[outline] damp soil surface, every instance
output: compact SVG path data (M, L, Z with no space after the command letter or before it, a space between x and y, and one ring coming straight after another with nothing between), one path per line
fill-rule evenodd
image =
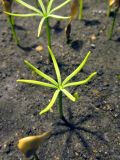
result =
M43 72L55 78L55 75L53 65L48 62L47 40L46 38L45 25L42 29L41 37L37 39L37 30L39 23L39 17L29 18L15 18L16 30L18 36L20 40L20 46L17 46L12 38L10 27L8 26L6 17L1 10L0 13L0 160L25 160L24 155L18 150L17 145L19 139L29 135L38 135L53 128L53 132L49 139L43 143L41 145L37 151L38 158L41 160L120 160L120 78L120 11L118 15L112 40L108 40L107 33L112 21L112 17L107 18L106 13L107 7L105 1L84 0L83 20L81 21L76 18L72 23L71 40L69 44L67 44L64 29L67 24L67 21L62 21L50 20L51 31L52 35L52 48L60 67L62 77L63 81L82 61L89 50L92 52L87 63L81 72L74 78L71 80L76 81L85 79L92 72L97 71L97 75L93 78L91 82L86 85L68 89L73 94L77 91L80 97L78 101L74 103L72 102L64 96L63 99L64 113L66 118L70 125L65 124L59 117L59 115L56 104L53 106L53 111L40 116L39 113L49 102L53 95L54 91L48 88L32 85L17 83L16 80L21 78L30 79L42 79L31 72L24 64L24 60L28 60ZM18 4L14 4L13 11L20 13L27 13L26 9ZM68 15L70 11L70 5L67 5L64 9L60 10L57 14ZM43 51L39 52L36 52L36 46L43 45ZM62 0L58 1L55 1L54 6L58 5ZM32 4L32 0L27 1ZM34 157L29 158L33 159Z

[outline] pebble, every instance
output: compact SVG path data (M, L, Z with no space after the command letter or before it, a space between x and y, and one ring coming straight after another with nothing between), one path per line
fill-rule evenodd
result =
M117 113L113 115L115 116L114 117L116 118L120 115Z
M91 46L94 50L96 47L96 45L95 44L91 44Z
M94 34L90 37L92 41L96 40L96 36Z

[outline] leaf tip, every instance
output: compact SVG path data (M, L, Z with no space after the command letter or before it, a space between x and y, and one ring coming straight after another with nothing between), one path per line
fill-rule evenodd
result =
M97 75L97 72L92 73L95 75Z
M40 117L44 112L43 110L39 112Z
M19 79L17 80L16 81L16 82L20 82L20 79Z
M26 60L24 60L25 65L27 63L29 62Z

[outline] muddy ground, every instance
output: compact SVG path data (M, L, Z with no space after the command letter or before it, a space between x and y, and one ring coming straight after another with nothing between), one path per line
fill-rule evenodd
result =
M19 84L15 81L20 78L32 78L37 79L36 75L32 75L30 70L25 65L23 61L28 60L44 72L54 77L55 75L53 65L48 63L46 37L45 30L45 26L43 26L42 33L40 38L36 38L39 21L39 17L29 18L24 19L20 18L15 18L17 34L20 40L21 47L17 47L11 35L11 31L7 24L6 16L1 11L0 14L0 90L0 160L25 160L25 158L17 148L17 143L20 138L30 135L36 135L52 128L54 129L54 134L45 142L41 145L37 151L37 154L40 160L120 160L120 98L120 11L118 15L112 40L108 40L107 34L112 18L108 18L106 15L106 5L104 1L97 2L93 0L92 1L84 0L84 16L83 21L76 19L72 25L71 41L68 45L66 41L64 29L68 21L61 21L59 26L56 27L56 20L51 20L50 23L52 31L52 43L53 51L58 61L63 79L73 71L82 61L88 51L92 51L91 55L85 67L73 80L81 80L88 76L92 72L97 71L98 73L88 85L73 88L69 88L71 93L78 92L80 97L78 101L74 103L70 101L65 97L63 98L64 112L66 117L75 127L72 129L66 126L57 123L63 122L59 118L56 103L53 108L54 112L50 112L40 116L39 111L43 109L48 103L53 94L53 90L47 88L24 84ZM17 4L14 4L13 10L19 12L26 12L25 8ZM58 12L59 14L68 15L69 11L69 5L62 10ZM43 51L38 53L35 49L40 43L44 47ZM59 1L59 3L63 0L54 2L56 6ZM75 129L76 126L80 129Z

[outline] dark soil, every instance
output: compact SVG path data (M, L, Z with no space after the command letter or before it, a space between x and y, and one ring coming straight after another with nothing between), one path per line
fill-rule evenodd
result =
M92 53L86 65L80 74L79 74L72 80L82 80L94 71L98 72L97 76L87 85L81 86L77 88L71 88L70 92L73 93L77 91L81 98L75 103L71 102L65 97L63 98L64 112L67 119L73 125L67 126L59 119L59 115L56 104L53 108L54 112L50 112L40 116L39 113L49 102L53 94L53 90L47 88L24 84L18 84L15 80L22 78L31 78L36 79L36 75L32 75L30 70L24 65L24 60L28 60L40 69L49 75L55 76L53 65L48 63L46 41L45 26L43 27L41 37L36 39L39 18L34 17L29 19L15 18L16 26L16 30L22 47L17 46L12 38L10 29L7 23L6 16L0 11L0 90L0 160L24 160L24 157L17 147L18 140L23 137L30 135L36 135L53 128L55 133L44 143L38 149L37 154L40 160L120 160L120 98L120 12L118 15L112 40L108 40L107 33L110 26L112 18L108 18L106 15L106 5L104 0L96 2L96 0L91 1L85 0L84 3L84 18L82 22L77 19L73 21L72 26L71 41L68 45L66 41L64 29L67 23L66 21L61 21L59 27L55 27L57 20L51 20L50 23L52 30L52 44L53 50L60 66L62 77L63 79L73 71L82 61L88 51L91 49ZM20 13L25 11L26 9L15 3L13 10ZM62 11L58 11L59 14L68 15L70 10L69 5ZM35 51L36 46L42 44L45 50L39 53ZM93 35L97 38L94 40L90 40ZM60 1L54 3L56 4Z

